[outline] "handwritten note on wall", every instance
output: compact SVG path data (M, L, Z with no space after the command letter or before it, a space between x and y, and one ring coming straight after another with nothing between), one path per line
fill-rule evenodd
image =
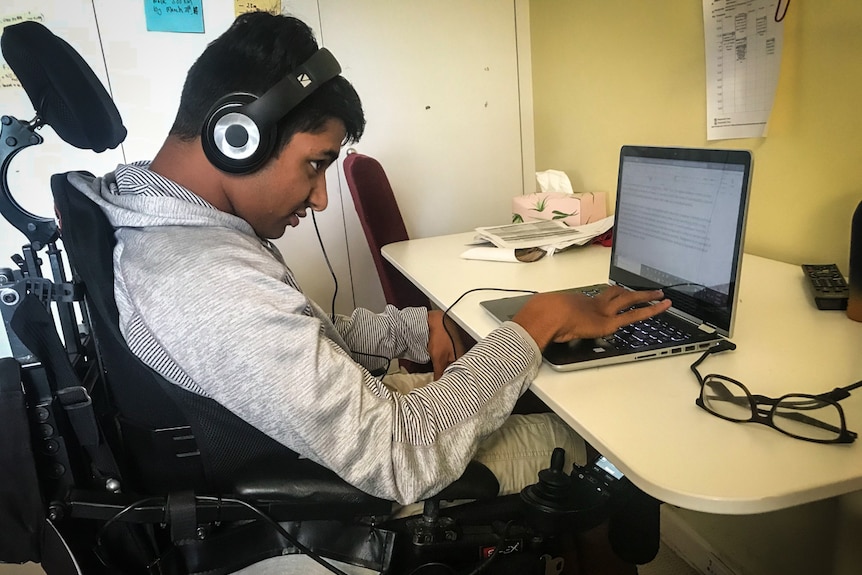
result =
M255 11L262 11L274 14L282 14L282 4L281 0L234 0L235 16L238 16L244 13Z
M26 11L25 13L21 13L6 15L0 15L0 29L4 28L7 26L19 23L25 21L36 21L44 24L44 15L40 12Z
M40 12L27 11L23 13L9 14L0 14L0 31L7 26L13 25L26 21L34 21L44 23L44 15ZM18 78L2 57L0 55L0 89L20 89L22 86Z
M204 33L204 28L202 0L145 0L144 6L148 31L154 31L188 33Z

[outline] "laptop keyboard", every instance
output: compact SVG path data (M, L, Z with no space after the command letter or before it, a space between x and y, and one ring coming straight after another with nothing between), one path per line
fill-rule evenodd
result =
M633 349L669 343L678 343L690 339L690 335L673 326L662 318L652 317L620 328L613 334L604 338L607 343L618 350Z
M635 349L657 345L683 342L691 338L691 334L679 329L660 317L652 317L620 328L613 334L603 339L616 350ZM602 291L601 287L589 287L581 292L593 298Z

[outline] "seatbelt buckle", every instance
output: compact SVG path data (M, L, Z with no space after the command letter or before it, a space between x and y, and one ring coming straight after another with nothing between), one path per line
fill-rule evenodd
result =
M56 396L65 410L85 408L92 405L92 400L86 388L82 386L70 386L57 391Z

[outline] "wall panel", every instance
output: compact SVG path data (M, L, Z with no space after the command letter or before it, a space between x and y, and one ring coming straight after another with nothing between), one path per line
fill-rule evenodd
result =
M366 109L368 130L356 149L378 158L389 173L412 237L464 231L482 225L505 223L509 217L510 198L532 184L532 141L523 146L521 132L531 134L528 13L526 0L483 0L467 3L451 0L428 3L407 3L390 0L283 0L283 10L310 23L320 41L336 54L348 79L357 87ZM209 41L218 36L233 20L233 1L217 0L204 2L204 34L147 32L141 0L5 0L0 16L31 12L80 52L111 92L130 134L120 148L100 155L74 150L44 129L46 144L21 154L13 163L10 178L29 210L48 216L52 211L48 183L51 173L84 168L98 174L112 170L119 162L151 159L159 148L173 120L186 71ZM337 312L346 312L358 305L381 310L384 298L342 174L340 161L328 172L329 208L317 217L321 237L338 280ZM276 241L306 292L328 310L335 289L310 217ZM22 90L0 89L0 112L28 119L32 110ZM1 221L0 262L19 249L24 237Z

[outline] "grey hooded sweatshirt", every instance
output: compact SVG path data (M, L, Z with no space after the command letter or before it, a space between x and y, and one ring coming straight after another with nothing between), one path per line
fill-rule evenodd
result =
M217 209L187 189L148 170L148 163L123 165L100 179L71 174L68 180L103 209L116 231L117 243L114 254L115 294L120 316L120 328L132 351L172 383L213 399L293 451L331 469L354 486L373 495L406 504L430 497L460 476L482 440L503 423L537 371L542 357L533 339L517 324L505 323L449 367L441 378L404 396L388 389L361 364L370 358L354 352L427 362L427 312L420 308L397 309L389 305L380 315L360 308L350 316L336 316L334 321L303 293L274 245L258 237L246 221Z

